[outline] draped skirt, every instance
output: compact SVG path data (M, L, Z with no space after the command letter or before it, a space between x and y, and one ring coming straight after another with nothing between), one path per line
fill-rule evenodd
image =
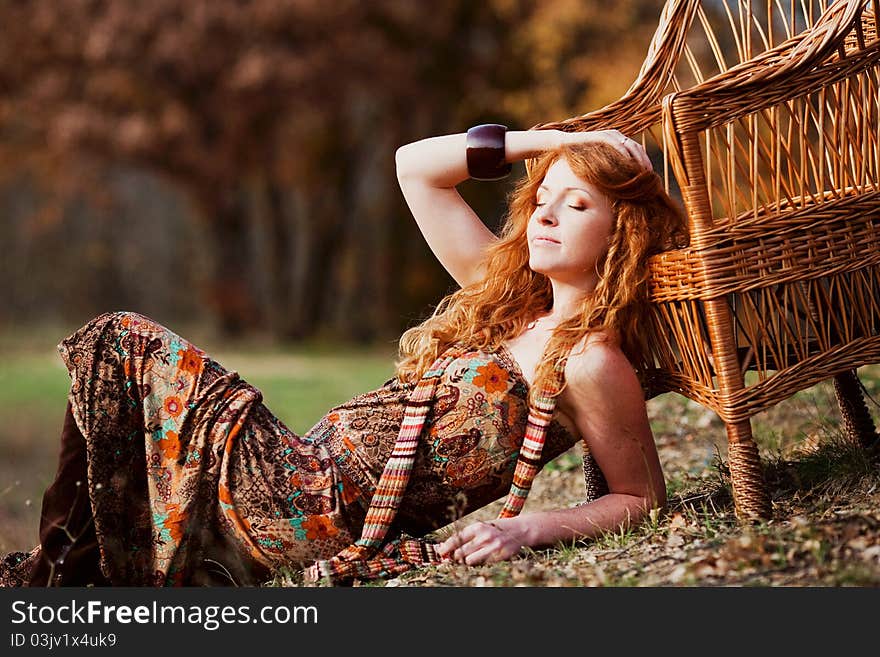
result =
M223 584L259 585L279 566L304 567L316 560L331 556L360 536L366 505L357 488L343 476L326 447L292 432L262 404L262 393L177 334L137 313L103 313L61 342L58 349L70 373L69 412L84 443L81 457L95 544L94 554L103 577L112 585L145 586ZM0 562L0 585L27 584L44 556L39 545L29 553L12 553ZM57 494L44 498L41 544L47 544L53 531L76 541L56 519L65 517L64 498ZM62 467L53 487L64 484ZM61 572L78 566L53 564Z

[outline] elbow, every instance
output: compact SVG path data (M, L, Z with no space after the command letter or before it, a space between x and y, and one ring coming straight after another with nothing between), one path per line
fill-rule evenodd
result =
M412 174L411 159L411 144L405 144L397 149L395 153L395 164L398 181L402 182Z
M640 494L635 495L636 501L637 516L639 522L655 515L659 517L664 515L667 511L667 495L665 485L653 486Z

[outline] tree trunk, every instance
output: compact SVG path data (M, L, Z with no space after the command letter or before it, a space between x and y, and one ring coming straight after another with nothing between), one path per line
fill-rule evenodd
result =
M332 260L336 223L316 202L318 196L310 197L301 189L283 188L276 183L268 182L263 187L259 207L260 223L263 227L263 257L259 260L264 263L265 293L263 297L264 314L273 335L287 339L298 340L315 335L322 327L323 299L330 293L327 270Z
M252 282L253 274L253 250L251 242L251 232L248 228L249 213L245 194L239 188L221 189L216 187L197 194L203 213L207 247L209 251L209 268L203 288L206 304L216 320L219 329L225 336L237 336L260 325L262 320L255 298Z
M390 198L394 188L395 175L393 161L394 144L387 122L377 120L383 113L366 98L352 104L352 125L357 127L354 133L365 138L349 147L347 179L342 187L345 222L340 238L340 258L335 277L338 289L330 309L334 331L342 337L360 342L369 342L393 334L390 297L392 261L390 233L393 220Z

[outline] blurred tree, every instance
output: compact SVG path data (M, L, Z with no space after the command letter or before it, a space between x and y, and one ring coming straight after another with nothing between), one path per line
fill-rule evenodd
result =
M200 216L200 238L211 267L199 295L228 334L263 325L283 337L302 337L324 328L342 337L366 340L397 333L401 314L413 320L452 283L430 258L413 222L407 221L394 174L393 151L405 142L492 119L523 127L591 109L622 92L638 68L661 5L659 1L508 0L424 2L409 1L227 0L5 0L0 3L0 23L7 25L0 47L0 166L10 174L28 164L60 189L80 189L97 168L122 165L150 170L186 192ZM507 187L466 185L466 196L493 222Z

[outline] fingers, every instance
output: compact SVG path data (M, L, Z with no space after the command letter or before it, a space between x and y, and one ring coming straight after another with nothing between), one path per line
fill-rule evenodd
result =
M461 553L463 546L472 541L480 529L487 523L477 522L466 527L462 530L452 535L446 540L439 544L437 548L441 555L450 556L455 560L455 552Z
M440 554L453 561L469 565L473 565L503 560L509 556L504 549L504 544L501 538L502 530L490 522L477 522L465 528L437 546Z
M648 170L652 169L652 164L645 148L638 142L628 137L617 131L613 131L619 136L617 147L622 153L631 157L641 164L641 166Z
M567 143L586 143L600 141L612 146L622 154L633 159L648 171L653 170L653 166L645 148L641 143L628 137L618 130L601 130L599 131L589 131L565 133L564 138Z
M502 561L506 558L499 550L500 546L495 544L493 541L481 547L476 547L469 553L465 556L463 561L467 565L476 565L492 563Z

